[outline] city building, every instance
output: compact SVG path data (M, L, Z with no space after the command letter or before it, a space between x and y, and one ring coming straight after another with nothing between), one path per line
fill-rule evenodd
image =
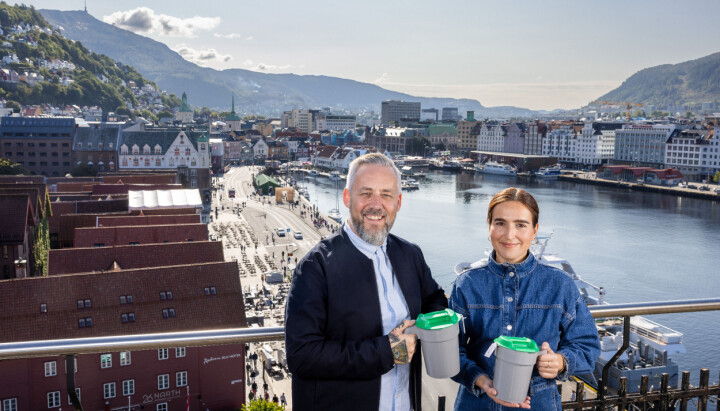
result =
M187 96L185 92L183 92L181 105L178 109L175 114L175 120L179 121L183 124L188 124L193 123L194 119L194 113L193 109L189 106Z
M577 131L572 121L565 121L548 124L549 130L543 142L542 156L555 157L561 162L566 163L577 163L576 153Z
M465 155L469 155L470 151L478 149L478 135L472 133L475 126L481 122L474 119L474 111L468 111L467 114L466 119L458 121L457 128L458 133L457 142L457 150Z
M675 124L629 124L615 131L615 142L613 162L617 164L626 164L636 166L654 167L659 168L664 167L666 159L665 152L667 141L677 127Z
M73 118L63 117L1 117L0 122L0 144L2 156L23 166L29 173L47 176L63 176L71 171L74 166L72 162L72 145L77 121Z
M676 129L671 135L667 142L665 163L666 167L670 167L679 170L689 181L696 181L704 179L708 180L718 171L717 160L717 153L717 139L709 137L714 136L713 130L701 129L692 129L682 130Z
M442 115L441 120L444 121L457 121L459 118L458 112L458 108L442 108Z
M615 138L615 131L623 127L623 123L615 122L585 122L584 126L581 132L577 137L576 150L576 158L578 163L583 166L595 168L601 165L607 164L614 158Z
M348 130L354 130L356 126L357 118L355 115L342 115L320 114L317 116L315 130L343 131Z
M525 145L524 142L526 127L524 123L517 122L513 122L508 125L507 130L506 137L504 138L502 151L509 153L513 153L524 154L524 149Z
M426 121L435 122L439 121L439 110L434 108L429 108L431 109L423 109L421 110L420 121Z
M453 125L447 124L432 124L427 128L428 137L433 147L444 146L444 149L453 152L457 150L458 131Z
M421 110L421 102L408 102L397 100L388 100L381 103L381 124L386 126L392 123L397 123L402 119L410 119L416 121L420 120Z
M232 131L235 130L240 130L242 127L242 120L237 114L235 110L234 96L233 94L232 101L232 105L230 114L225 118L225 124L228 130Z
M532 155L542 155L542 144L547 132L547 125L544 123L537 120L526 123L524 141L523 154Z
M75 131L72 146L73 155L72 160L73 167L83 165L94 168L99 172L112 172L117 170L118 158L118 140L120 125L116 124L110 125L98 123L90 124L79 124Z

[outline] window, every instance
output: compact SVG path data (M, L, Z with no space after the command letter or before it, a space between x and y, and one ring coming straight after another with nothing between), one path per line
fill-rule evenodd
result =
M57 375L57 365L56 361L49 361L44 363L45 377L49 377Z
M121 352L120 353L120 366L126 366L131 364L131 352L129 351L123 351Z
M122 323L126 323L128 322L128 318L126 313L122 313L124 314L121 314L121 321Z
M175 349L175 354L176 358L179 358L186 357L186 348L184 347L179 347Z
M135 322L135 314L131 312L132 313L128 313L128 322Z
M158 145L156 145L154 149L154 153L157 154L161 154L161 147Z
M47 304L45 303L41 303L40 306L40 312L43 313L47 313L48 309L47 308Z
M17 398L10 398L8 399L4 399L2 403L2 410L5 411L18 411L17 402Z
M180 150L177 146L174 150L174 154L175 156L179 156L180 154Z
M161 374L163 375L158 375L158 390L162 390L170 388L169 387L169 374Z
M139 147L137 145L133 145L132 150L132 154L139 154Z
M149 154L151 153L151 149L150 149L149 145L145 145L143 148L143 154Z
M75 390L79 401L81 401L81 393L80 388L76 388ZM68 405L72 405L72 403L69 393L68 396Z
M161 165L161 159L159 158L157 158L155 162L156 167L160 167Z
M112 355L113 354L110 353L106 354L101 354L100 358L101 364L101 368L108 368L112 367Z
M139 160L138 158L134 158L133 161L133 166L138 167L139 165Z
M197 170L193 169L192 171L191 169L191 176L197 176Z
M190 148L186 148L185 153L186 156L190 156L191 155L191 151Z
M103 148L103 143L98 143L98 150L102 150Z
M168 411L168 403L158 403L156 406L156 411Z
M77 300L77 308L80 309L87 308L91 308L92 306L91 299L86 299L82 300Z
M103 384L104 399L115 398L116 396L116 387L115 382L109 382L111 383L107 383Z
M48 392L47 394L47 398L48 408L56 408L61 406L60 395L60 391L54 391L52 392Z
M87 146L88 150L91 150L92 148L92 143L88 143Z
M150 160L149 158L145 158L144 162L144 166L149 167L150 165Z
M77 149L82 149L82 145L83 147L82 143L77 143Z
M177 387L186 386L187 384L187 371L176 372L176 385Z
M132 380L125 380L122 382L123 386L123 396L125 396L134 395L135 391L135 387L134 380L130 379Z
M160 292L160 299L163 300L171 300L173 299L173 295L171 291L162 291L164 292Z
M160 348L162 349L158 349L158 359L161 360L165 360L169 358L168 349L166 348Z

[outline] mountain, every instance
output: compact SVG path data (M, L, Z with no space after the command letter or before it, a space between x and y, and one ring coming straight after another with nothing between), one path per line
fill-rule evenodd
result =
M682 104L697 105L703 102L711 102L720 103L720 52L698 59L676 64L667 64L644 69L634 74L621 84L621 86L598 98L600 100L640 103L647 105L653 105L663 110L669 105L676 106Z
M217 70L198 66L185 60L164 44L105 23L82 11L39 10L46 20L61 30L66 37L80 42L89 49L134 67L145 77L157 84L163 89L178 95L185 91L193 105L229 109L231 95L235 95L238 111L244 114L261 114L278 115L281 111L296 108L318 108L322 107L345 108L356 112L365 109L379 111L381 102L390 99L421 102L423 108L458 107L460 113L473 109L477 116L510 117L533 116L534 112L521 108L509 107L485 108L477 100L463 99L415 97L407 94L387 90L375 85L336 77L287 74L269 74L240 69Z

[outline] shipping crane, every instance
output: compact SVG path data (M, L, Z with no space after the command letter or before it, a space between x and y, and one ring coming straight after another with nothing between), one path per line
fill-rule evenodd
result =
M641 103L623 102L619 102L603 101L597 100L597 101L592 102L598 104L606 105L625 106L626 110L626 119L629 124L631 119L630 114L630 110L634 107L641 107L644 105Z

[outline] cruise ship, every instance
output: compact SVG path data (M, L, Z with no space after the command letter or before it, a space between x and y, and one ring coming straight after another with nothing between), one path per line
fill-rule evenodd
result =
M686 352L683 342L683 334L641 316L635 316L630 318L630 346L609 369L607 388L618 390L621 377L627 378L627 392L639 392L641 377L647 374L649 385L661 386L661 377L663 373L668 373L670 386L678 387L679 366L668 357ZM596 363L595 369L592 375L577 376L592 386L597 388L597 381L601 378L603 368L623 344L623 318L595 319L601 345L601 354ZM532 247L531 251L539 262L561 269L571 276L588 306L608 304L605 300L605 290L582 279L574 270L567 260L544 252L551 235L537 237L537 244ZM467 270L485 264L487 257L475 263L460 263L454 268L457 275Z

